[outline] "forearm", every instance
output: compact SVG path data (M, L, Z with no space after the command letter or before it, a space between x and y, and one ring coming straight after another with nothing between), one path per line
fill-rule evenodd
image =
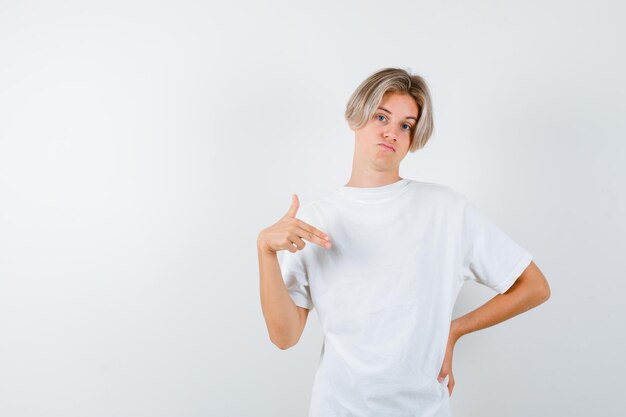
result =
M258 245L258 256L259 264L261 305L264 317L271 341L278 346L284 348L294 343L293 339L298 333L298 328L300 324L300 318L296 306L289 295L282 276L276 253L268 251Z
M451 336L456 340L465 335L472 332L493 326L531 309L545 301L549 295L541 288L528 285L521 285L517 281L506 293L497 295L478 308L452 321L451 326Z

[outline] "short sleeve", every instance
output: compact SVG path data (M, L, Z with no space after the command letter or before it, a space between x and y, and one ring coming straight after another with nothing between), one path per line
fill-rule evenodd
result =
M279 260L282 277L290 296L296 305L304 308L311 309L314 307L310 292L309 283L305 259L305 251L309 245L306 245L304 249L299 250L294 253L284 250L280 251L281 258Z
M533 258L531 254L517 243L479 210L475 205L464 197L463 202L462 229L461 234L463 259L462 264L462 274L464 281L473 280L488 287L501 294L508 290L531 262Z

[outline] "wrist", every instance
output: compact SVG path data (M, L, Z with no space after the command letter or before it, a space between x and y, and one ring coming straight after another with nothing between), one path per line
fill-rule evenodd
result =
M257 240L257 247L259 254L264 255L276 255L276 252L270 249L264 241Z
M451 323L450 334L450 338L455 342L459 340L464 334L462 331L461 327L460 327L458 319L454 319Z

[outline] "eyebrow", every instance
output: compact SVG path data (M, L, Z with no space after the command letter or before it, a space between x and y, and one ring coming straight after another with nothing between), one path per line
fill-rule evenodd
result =
M378 107L378 109L382 110L390 114L391 114L393 113L388 110L382 107ZM408 119L412 119L416 121L418 120L415 117L409 116L404 118Z

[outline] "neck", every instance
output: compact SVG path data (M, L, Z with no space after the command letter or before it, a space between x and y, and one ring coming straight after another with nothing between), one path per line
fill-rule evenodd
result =
M367 170L361 171L353 170L350 178L346 185L352 187L376 187L388 185L396 182L402 179L399 175L398 170L392 171L382 171L384 172Z

